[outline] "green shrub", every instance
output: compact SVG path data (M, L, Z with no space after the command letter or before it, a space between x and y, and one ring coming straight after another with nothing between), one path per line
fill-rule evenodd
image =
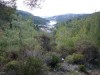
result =
M85 63L86 63L94 65L98 65L100 61L100 56L99 58L100 54L98 47L93 43L89 41L85 41L87 40L78 42L76 48L78 53L80 53L84 55L85 61L84 59Z
M84 72L86 72L86 68L85 65L79 65L79 71Z
M57 63L58 64L60 59L58 59L60 58L55 55L53 55L52 58L51 67L53 68L57 67Z
M53 69L57 67L59 62L60 62L60 58L59 54L55 53L51 52L53 53L50 52L48 53L47 54L45 58L45 63Z
M8 62L5 66L5 70L7 71L12 70L18 70L19 69L19 65L18 61L14 61L16 60Z
M2 54L4 53L7 46L7 41L6 43L5 37L1 37L0 35L0 55L4 55Z
M75 53L76 50L72 48L74 47L66 47L68 46L64 47L63 46L59 48L58 52L62 54L71 55L74 53Z
M0 56L0 64L1 64L5 62L5 58L2 56Z
M30 58L29 57L23 65L21 73L22 72L21 74L24 75L40 75L40 72L42 74L43 65L41 60L37 58L31 57Z
M67 61L69 63L73 63L73 56L72 55L68 55L70 56L66 57L65 61Z
M66 57L66 61L69 63L76 64L81 64L83 62L84 58L85 57L81 54L75 54L75 53L72 55L68 55L70 56Z

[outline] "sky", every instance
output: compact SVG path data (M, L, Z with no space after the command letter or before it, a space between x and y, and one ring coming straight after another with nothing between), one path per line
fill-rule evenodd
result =
M17 9L27 11L31 13L36 16L44 17L48 17L51 16L64 14L75 13L77 14L82 13L91 13L95 12L100 11L100 0L45 0L45 1L41 3L41 10L40 8L30 9L23 3L23 0L17 0Z

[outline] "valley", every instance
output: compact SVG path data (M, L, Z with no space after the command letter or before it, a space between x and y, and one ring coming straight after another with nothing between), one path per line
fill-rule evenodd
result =
M78 14L74 13L69 13L51 16L52 17L47 17L43 18L39 16L36 16L29 12L30 11L25 11L16 9L16 4L15 0L12 0L7 2L4 0L0 1L0 75L100 75L100 11L91 13L81 14L83 13ZM32 7L36 8L38 0L27 0L27 4L31 9L32 11ZM46 14L50 14L48 13L43 13L45 15ZM43 12L39 12L38 10L38 14Z

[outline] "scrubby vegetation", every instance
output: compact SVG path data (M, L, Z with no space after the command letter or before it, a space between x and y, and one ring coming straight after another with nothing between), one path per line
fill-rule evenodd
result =
M77 18L73 20L69 20L61 23L57 23L56 27L54 28L53 32L49 33L43 31L39 29L39 27L35 25L32 20L31 18L24 19L21 15L16 14L16 12L10 13L9 18L6 18L7 16L8 15L1 15L1 11L0 14L0 16L4 16L3 17L0 17L0 75L77 75L88 74L92 75L95 74L91 72L96 72L97 74L95 75L99 75L100 61L100 12L94 13L78 19ZM6 19L3 19L5 17ZM3 14L3 10L2 13ZM10 18L10 22L9 20Z

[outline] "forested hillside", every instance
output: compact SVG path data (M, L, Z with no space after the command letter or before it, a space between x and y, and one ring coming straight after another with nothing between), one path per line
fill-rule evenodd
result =
M78 19L77 18L71 21L67 21L62 23L59 23L57 26L57 32L55 33L59 33L57 35L60 40L60 36L62 40L64 41L68 39L69 42L71 42L71 45L74 46L75 41L84 40L88 40L92 42L94 42L99 45L100 45L100 28L99 30L100 26L100 12L96 12L98 13L94 13L86 17ZM63 39L62 38L65 38L65 40ZM65 35L64 36L64 37L61 36Z
M63 15L58 15L46 18L49 20L54 20L59 22L63 22L69 20L75 19L75 18L79 19L88 15L90 14L65 14Z
M44 25L45 25L50 21L43 18L36 16L35 16L30 13L25 11L17 10L17 14L21 15L24 19L32 18L33 22L33 23L39 25L37 24Z
M92 14L88 15L85 15L85 17L75 18L71 20L65 20L67 21L57 23L55 27L51 30L53 31L49 33L45 31L40 30L38 26L39 25L34 24L35 22L35 19L33 23L33 21L34 17L30 18L26 18L28 15L22 13L22 15L18 15L16 12L16 9L12 7L8 7L7 5L3 4L0 2L0 12L0 75L100 75L100 12L96 12ZM36 22L38 24L41 24L41 20L39 19L38 21L39 23ZM23 17L23 16L24 14L24 18Z

